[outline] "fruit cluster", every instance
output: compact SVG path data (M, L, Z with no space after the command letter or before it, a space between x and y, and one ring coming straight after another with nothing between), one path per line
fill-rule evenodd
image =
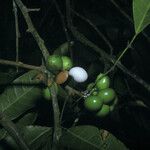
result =
M72 59L67 56L54 55L50 55L47 60L46 65L48 70L51 71L60 71L57 75L55 79L56 84L57 83L56 85L55 82L53 86L57 87L56 88L56 91L58 91L58 89L57 84L58 84L61 84L65 82L67 80L68 76L68 70L72 68L73 64ZM52 95L51 95L49 87L47 87L43 89L43 97L47 100L51 100Z
M107 76L102 75L104 74L99 74L96 79L95 83L90 83L87 88L87 90L91 91L89 96L85 98L84 103L85 108L90 111L95 113L97 117L104 117L108 115L113 111L116 104L118 100L116 93L111 87L110 89L110 78Z
M58 70L70 70L68 69L72 68L73 64L72 60L67 56L54 55L50 55L48 58L47 63L47 69L51 71Z

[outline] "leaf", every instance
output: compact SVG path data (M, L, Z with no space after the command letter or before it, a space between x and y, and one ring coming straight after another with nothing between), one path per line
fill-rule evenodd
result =
M30 125L34 123L37 117L37 113L35 112L32 112L28 113L21 117L22 118L18 120L18 119L15 121L17 126L20 127L21 126L25 126ZM3 128L0 128L0 140L4 138L6 138L4 137L8 134L7 133Z
M100 138L100 136L98 128L97 128L90 126L77 126L79 127L75 127L71 128L65 132L61 138L61 144L65 146L67 148L72 148L80 150L86 149L87 150L98 150L101 145Z
M0 139L1 141L4 137L5 138L7 132L2 128L0 128Z
M29 146L31 150L40 150L44 149L47 150L51 150L52 138L52 129L48 127L34 126L26 126L21 129L21 132L23 136L23 138ZM5 144L6 143L14 149L16 150L20 150L19 149L15 142L12 138L12 137L8 135L4 140L5 140ZM48 148L45 148L46 147Z
M133 0L133 9L134 25L136 34L138 34L147 27L150 23L150 0Z
M103 142L101 143L103 143L101 148L105 150L128 150L127 146L126 148L125 146L122 142L117 139L116 137L109 133L109 134L105 140L103 140Z
M38 85L33 85L33 82L36 83L38 82L32 79L37 75L38 72L36 71L28 71L30 72L26 73L15 80L14 79L13 85L8 87L2 94L0 97L0 111L4 113L8 118L12 120L13 119L17 118L18 116L22 114L26 111L34 106L36 101L41 95L41 90Z
M52 143L52 129L49 127L33 126L28 126L23 129L24 137L24 138L30 146L32 150L33 149L35 150L39 149L41 150L42 146L43 147L47 145L45 144ZM50 150L50 146L49 149Z
M61 44L56 50L55 49L53 54L62 55L63 55L67 54L69 50L69 46L68 42L64 42L66 43ZM70 43L70 47L71 46L75 43L71 41Z
M107 140L103 141L101 136L100 133L99 129L93 126L88 126L88 125L86 126L78 126L71 128L68 130L64 132L63 136L62 136L60 141L62 145L66 148L77 150L84 150L82 149L91 150L101 150L106 148L108 150L112 150L114 146L115 150L127 150L123 143L122 143L118 140L112 135L110 134L109 136L111 137Z
M0 93L2 89L6 86L8 86L6 85L13 81L16 74L14 73L15 74L9 73L0 72Z
M13 79L15 75L7 73L0 72L0 85L7 84L11 81L13 80L11 79Z
M17 120L16 125L19 126L23 126L32 125L35 121L37 117L37 112L31 112L26 114L21 118L22 119Z

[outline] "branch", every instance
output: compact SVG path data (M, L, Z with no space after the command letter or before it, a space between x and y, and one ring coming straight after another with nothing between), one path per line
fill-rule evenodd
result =
M110 55L114 54L113 53L113 48L110 42L109 41L101 31L88 19L83 16L72 9L70 10L77 16L88 23L97 33L105 42L108 46L110 50Z
M33 70L37 70L43 72L47 71L42 67L36 66L25 64L21 62L18 62L6 60L0 59L0 64L14 66L28 69Z
M81 94L83 93L79 91L67 85L66 84L65 89L68 90L69 95L78 95L79 97L83 97L85 95Z
M13 8L15 20L15 24L16 36L16 62L20 61L19 60L19 41L20 35L18 23L18 16L16 2L15 4L14 0L13 1ZM17 68L17 73L18 71L18 66Z
M129 70L123 65L122 65L120 61L117 65L117 67L123 71L123 72L131 77L137 82L141 85L148 91L150 92L150 85L146 82L139 76Z
M65 21L64 16L61 11L59 6L56 0L53 0L55 4L57 10L61 19L63 29L65 33L66 39L68 43L68 47L72 60L73 58L73 54L72 53L71 46L72 46L70 37L68 31Z
M45 60L46 61L49 55L49 53L45 45L43 40L38 33L34 27L31 19L28 12L30 11L26 8L26 7L22 2L21 0L15 0L16 3L20 9L28 26L28 30L27 31L31 33L36 41L42 53ZM52 101L54 116L54 131L53 138L54 142L53 149L57 150L58 146L59 139L61 135L61 130L60 117L60 113L58 103L56 92L56 90L53 85L50 89L50 91L52 95ZM23 66L25 67L29 67L33 68L30 66ZM49 71L48 77L49 76L51 75ZM39 69L38 67L37 69Z
M29 12L25 5L23 4L21 0L15 0L16 4L17 4L21 11L28 26L28 30L27 31L31 33L36 41L42 53L45 60L47 60L48 55L49 57L49 52L45 45L43 40L38 33L35 28L30 17L28 12Z
M92 42L86 37L76 29L73 25L74 24L68 24L70 25L69 28L71 31L74 37L79 41L85 45L90 47L94 50L102 56L100 57L105 57L107 61L108 61L113 64L114 64L121 70L126 74L128 75L136 81L141 85L148 91L150 92L150 85L147 83L141 78L130 71L124 66L123 66L119 60L118 59L117 64L115 64L116 60L115 58L109 56L103 49L99 48L96 44ZM72 11L70 10L70 6L69 4L71 3L67 2L71 0L66 0L67 4L66 2L66 7L68 7L68 10ZM71 19L69 18L68 18L69 20Z
M92 42L88 40L85 36L76 30L75 32L75 29L76 28L71 28L74 29L74 30L71 30L75 33L72 34L82 43L90 47L94 50L101 55L102 52L104 56L109 62L111 62L113 64L115 64L116 60L115 59L110 57L107 53L97 46ZM126 74L128 75L136 81L141 85L148 91L150 92L150 85L143 80L142 78L130 71L123 65L122 65L120 61L117 61L119 62L115 65Z
M56 90L55 85L54 85L50 87L50 91L52 95L52 103L54 115L54 127L53 142L52 149L55 150L57 150L59 146L59 140L62 134L60 119L60 112L58 104L57 94L55 93L57 93Z
M113 5L120 11L122 15L128 19L132 24L134 23L131 17L121 8L120 7L114 0L110 0ZM150 39L148 35L143 31L142 30L142 34L147 38L148 42L150 42Z
M8 133L15 141L18 146L19 146L21 150L30 150L28 146L25 142L24 140L18 131L18 130L15 124L10 120L1 112L0 113L0 123Z
M35 12L40 11L40 8L28 8L28 12L34 12L37 11Z

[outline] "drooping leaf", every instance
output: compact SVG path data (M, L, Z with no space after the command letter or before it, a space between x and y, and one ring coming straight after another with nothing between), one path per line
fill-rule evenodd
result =
M69 50L69 46L68 42L66 42L62 44L55 50L54 49L54 54L61 55L63 55L67 54ZM72 46L74 43L75 42L70 42L70 46Z
M0 85L6 84L10 82L13 78L13 75L6 73L0 72Z
M104 149L107 150L129 150L123 143L110 133L108 133L107 138L106 136L105 140L102 141L102 148L101 146L102 150Z
M76 150L84 150L82 149L91 150L104 150L102 149L111 150L113 149L118 150L127 150L123 143L122 143L111 134L110 134L108 138L104 140L101 138L100 131L99 129L93 126L78 126L74 127L69 129L70 130L65 131L63 135L60 140L62 145L66 148Z
M37 117L37 112L31 112L26 114L22 117L20 118L22 119L17 120L16 125L19 126L23 126L32 125L35 121Z
M13 82L13 80L15 76L15 74L8 73L0 72L0 90L3 89L6 85L7 87L7 83L8 85L12 80ZM0 92L1 92L2 91L0 91Z
M32 149L37 150L37 149L41 150L42 148L43 147L47 145L45 144L52 143L52 129L49 127L33 126L28 126L23 129L24 137L24 138L30 146L31 148ZM49 150L51 149L49 146Z
M145 28L150 24L150 0L133 0L133 9L134 25L136 34L140 33Z
M52 129L48 127L34 126L26 126L21 129L21 132L23 136L23 138L29 146L31 150L43 150L41 149L47 150L51 150L52 138ZM16 144L13 138L8 135L4 140L6 144L7 143L11 148L16 150L20 150L18 146Z
M65 146L64 147L68 148L72 148L80 150L86 149L87 150L98 150L101 145L101 144L100 140L101 142L99 131L97 128L90 126L77 126L79 127L75 127L68 130L64 133L61 139L61 144Z
M21 115L21 120L20 118L16 120L15 121L17 126L20 127L21 126L22 127L23 126L32 125L36 119L37 117L37 112L31 112L26 114L22 116ZM5 138L5 137L7 133L1 126L0 131L0 140L4 138Z
M15 80L14 81L0 96L0 111L4 113L5 113L5 115L11 119L11 120L16 118L20 115L24 113L26 111L34 106L36 101L41 95L41 90L39 86L40 85L35 83L39 82L36 80L35 82L34 78L37 74L39 72L35 71L28 71L30 72L26 73ZM33 84L34 83L36 84Z

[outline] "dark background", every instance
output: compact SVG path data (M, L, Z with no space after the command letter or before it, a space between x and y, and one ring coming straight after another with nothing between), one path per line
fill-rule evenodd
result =
M149 99L149 93L140 85L128 76L124 74L119 70L116 69L113 75L111 73L112 83L120 98L119 106L117 110L117 115L114 113L111 118L102 121L101 126L111 131L116 136L123 141L126 145L132 149L146 149L147 146L150 147L149 143L150 135L150 113L149 108L150 104ZM122 15L118 9L108 0L73 0L73 9L75 10L92 21L107 38L112 45L114 50L113 53L116 57L126 47L128 42L130 41L134 34L134 27L132 23ZM31 18L35 27L44 41L50 53L62 43L66 42L66 38L63 29L60 17L52 0L23 0L23 3L29 8L40 8L40 11L36 12L30 12ZM122 59L122 63L130 70L149 83L150 81L150 63L149 59L150 53L150 41L141 34L136 39L133 45L127 52ZM1 0L0 3L0 58L4 59L15 60L15 21L13 12L12 1L10 0ZM99 57L97 53L77 41L69 31L71 39L75 42L72 53L74 64L81 66L88 70L89 74L89 81L83 85L78 85L77 88L82 89L86 87L88 83L94 80L99 73L99 72L103 72L103 64L99 61ZM19 43L19 60L27 64L40 65L41 63L41 53L32 35L26 32L27 26L20 11L18 11L20 36ZM100 47L109 53L109 49L107 45L87 23L75 16L73 18L74 24L78 29L81 32ZM90 124L99 125L100 121L83 112L79 114L81 117L79 124ZM116 0L117 3L128 15L132 17L132 0ZM0 65L1 72L15 72L15 68L7 66ZM142 101L147 107L129 105L130 102L134 102L138 100ZM58 0L58 3L64 15L65 15L65 0ZM37 123L42 124L48 120L40 117ZM150 29L148 26L144 31L149 37L150 33ZM69 118L65 125L68 126L72 118L67 115L65 116ZM25 71L24 69L20 69L21 73ZM118 81L121 85L121 89L118 85Z

